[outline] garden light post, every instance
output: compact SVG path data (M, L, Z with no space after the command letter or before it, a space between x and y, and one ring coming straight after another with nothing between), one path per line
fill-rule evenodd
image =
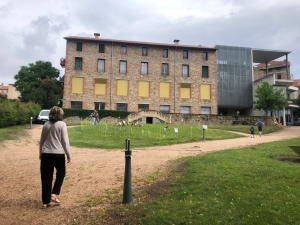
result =
M131 162L132 152L130 149L130 139L127 138L125 141L126 146L125 153L125 173L124 178L123 197L123 204L132 202L132 187L131 168Z
M32 129L32 121L33 117L30 117L30 129Z
M203 140L205 140L205 130L207 129L207 125L203 125Z

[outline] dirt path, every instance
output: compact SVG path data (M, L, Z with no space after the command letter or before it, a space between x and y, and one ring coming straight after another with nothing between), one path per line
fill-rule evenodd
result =
M0 225L15 224L67 224L69 219L73 219L83 203L90 198L94 196L99 196L107 190L117 188L123 184L124 174L124 152L117 150L89 149L72 147L72 162L67 165L67 175L60 195L61 205L58 207L50 207L45 210L40 210L41 200L41 190L39 169L38 148L38 141L40 136L42 125L34 125L32 129L26 131L26 134L17 141L6 141L1 143L0 174ZM250 138L250 135L242 138L218 141L209 141L158 147L152 147L141 149L133 149L132 170L133 181L137 178L165 169L168 165L169 161L184 156L193 156L209 152L227 149L255 145L261 143L279 140L295 138L300 136L300 127L286 127L281 131L276 133L264 135L261 137Z

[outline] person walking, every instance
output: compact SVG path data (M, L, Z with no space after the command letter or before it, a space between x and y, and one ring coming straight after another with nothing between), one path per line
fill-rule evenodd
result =
M95 125L96 123L96 116L95 111L97 110L95 110L91 113L92 121L92 125Z
M42 129L40 141L39 146L40 170L42 187L42 209L47 208L51 202L58 204L60 204L60 200L57 197L60 193L66 172L65 155L67 156L67 163L71 163L71 157L69 141L67 129L65 122L62 121L64 112L60 107L54 106L50 111L49 116L49 120L44 125ZM52 188L52 184L54 168L56 169L56 179Z
M252 126L250 129L251 138L254 138L254 128Z
M99 115L97 110L94 110L95 118L95 125L97 122L98 126L100 122L99 118Z
M264 125L264 124L260 119L255 125L259 126L258 127L259 134L260 138L262 134L262 129Z

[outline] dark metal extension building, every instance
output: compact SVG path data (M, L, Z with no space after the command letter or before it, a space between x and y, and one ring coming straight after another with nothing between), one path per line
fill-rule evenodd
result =
M266 112L255 110L253 108L254 93L258 85L265 81L277 88L281 88L287 96L291 98L290 94L299 90L296 88L291 86L293 82L290 72L290 63L288 60L288 54L292 53L289 51L270 50L249 48L250 47L243 47L216 45L217 53L217 68L218 90L218 114L227 115L236 115L237 110L243 115L259 116L267 114ZM288 120L292 120L292 109L296 107L289 101L286 106L274 113L273 116L285 123L286 118L291 118ZM285 60L281 61L273 61L280 58L285 56ZM288 113L290 117L287 116Z

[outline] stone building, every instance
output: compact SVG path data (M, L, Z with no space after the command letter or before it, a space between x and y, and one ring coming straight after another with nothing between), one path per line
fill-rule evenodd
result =
M93 38L73 36L66 37L66 57L61 59L61 65L65 68L64 83L63 108L99 109L122 110L135 112L142 110L155 110L166 113L205 114L217 114L217 82L216 49L208 47L179 44L179 40L174 40L173 44L118 40L99 38L100 34L95 33Z
M271 61L266 64L267 63L260 63L254 66L253 70L254 76L254 81L262 78L270 74L272 74L274 75L276 79L281 80L279 79L286 80L293 80L291 75L290 72L290 62L286 63L288 62L285 60L281 61Z

